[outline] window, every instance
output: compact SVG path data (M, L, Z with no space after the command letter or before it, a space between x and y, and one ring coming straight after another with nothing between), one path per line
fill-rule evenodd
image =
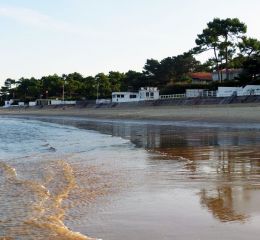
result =
M137 98L137 95L132 94L131 96L130 94L130 99Z
M152 98L154 98L154 93L152 91L150 94L151 99Z
M146 97L149 97L149 92L146 92Z
M124 98L124 95L122 93L121 98Z
M120 98L120 95L118 93L117 98Z

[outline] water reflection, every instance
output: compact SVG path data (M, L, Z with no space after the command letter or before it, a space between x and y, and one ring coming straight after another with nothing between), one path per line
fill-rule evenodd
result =
M213 216L223 222L238 221L243 222L249 217L245 215L247 214L240 213L234 209L234 198L240 198L239 194L235 191L229 186L222 186L210 191L208 191L204 189L199 193L201 200L201 205L207 207L210 212L212 212Z
M165 180L169 186L181 188L186 187L193 187L197 190L200 201L201 207L208 210L217 221L224 222L231 222L235 221L243 223L247 221L251 216L259 212L260 184L260 154L259 150L260 142L260 129L247 129L187 127L180 127L168 125L162 125L110 122L76 121L63 119L63 124L73 124L77 127L98 131L103 133L128 139L137 147L144 148L154 153L147 161L147 166L150 172L162 173L160 181Z
M186 171L181 171L181 176L175 176L175 180L182 179L183 174L187 178L189 178L192 183L196 182L196 186L201 189L199 194L201 206L208 209L216 219L222 222L238 221L242 223L249 219L250 215L260 211L258 200L260 196L260 155L258 145L252 146L244 145L246 146L229 146L189 147L163 148L155 149L162 154L173 160L183 161L183 167Z
M117 136L129 139L138 147L149 149L160 148L168 148L180 146L187 146L191 147L204 146L228 146L251 145L257 145L260 141L260 129L243 129L245 130L226 128L213 128L191 127L182 127L166 125L140 124L130 123L125 122L120 123L116 122L94 122L74 121L74 125L80 128L85 128L97 131L114 136ZM66 125L66 120L63 121Z

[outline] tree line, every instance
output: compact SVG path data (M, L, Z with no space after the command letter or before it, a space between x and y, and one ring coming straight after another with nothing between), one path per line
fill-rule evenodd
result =
M244 69L239 78L232 81L225 82L225 84L234 85L240 85L252 83L260 83L259 79L260 71L260 40L246 36L247 26L237 18L232 18L222 19L216 18L207 24L206 28L198 35L195 41L196 45L194 48L180 55L166 58L160 61L148 58L141 72L130 70L124 73L116 71L112 71L107 74L103 73L99 73L94 76L89 76L85 77L79 73L64 74L60 76L56 74L43 77L39 79L34 78L6 79L0 90L1 101L12 98L19 99L26 102L41 98L61 98L65 92L65 99L78 100L93 99L98 98L110 98L112 92L121 91L135 91L144 86L155 86L160 88L161 92L166 93L175 93L183 91L188 87L192 89L190 73L195 72L209 72L216 71L218 74L218 82L206 87L212 89L224 83L222 72L231 68L239 68ZM206 62L202 63L195 58L198 55L207 51L211 52L211 56ZM199 86L203 88L206 86Z

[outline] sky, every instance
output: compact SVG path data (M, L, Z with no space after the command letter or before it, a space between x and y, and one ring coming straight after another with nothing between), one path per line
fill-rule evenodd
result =
M85 76L94 75L100 72L119 71L125 72L131 70L141 71L147 59L153 58L158 60L183 53L194 47L196 37L206 26L207 22L212 21L214 17L225 18L238 18L248 26L248 36L260 39L260 0L254 0L132 0L18 0L0 0L0 86L8 78L18 79L22 77L40 77L45 75L78 72ZM205 60L205 56L201 56L200 60Z

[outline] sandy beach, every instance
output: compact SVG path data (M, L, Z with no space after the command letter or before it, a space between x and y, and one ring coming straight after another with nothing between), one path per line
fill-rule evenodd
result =
M7 221L3 221L4 239L17 237L22 240L35 239L88 239L87 236L105 240L156 239L199 239L203 240L234 239L241 240L246 239L255 240L259 239L259 203L260 189L259 146L260 138L259 105L233 105L201 106L177 107L172 106L123 108L101 108L51 107L1 110L0 119L0 150L1 154L0 165L0 194L5 201L0 202L0 211Z
M257 104L241 104L219 105L170 106L150 106L142 107L144 106L129 107L107 108L90 108L64 107L55 107L33 108L18 108L0 109L0 115L20 115L43 116L67 116L88 118L109 119L147 120L174 121L214 122L235 123L260 123L260 103Z

